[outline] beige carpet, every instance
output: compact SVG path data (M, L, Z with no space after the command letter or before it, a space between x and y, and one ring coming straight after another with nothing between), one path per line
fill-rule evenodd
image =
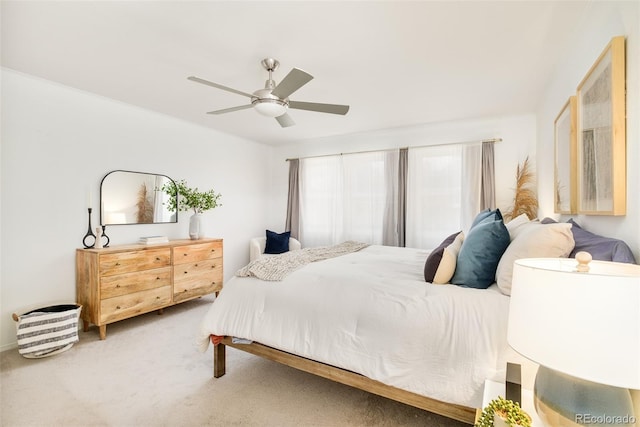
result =
M227 348L227 375L218 379L212 378L212 349L203 355L194 348L194 337L201 319L212 301L211 296L166 309L163 315L152 313L107 326L107 339L101 342L94 327L87 333L80 332L80 342L67 352L45 359L31 360L21 357L16 350L1 352L0 378L1 396L0 425L5 427L20 426L362 426L463 426L463 424L259 358L231 348Z

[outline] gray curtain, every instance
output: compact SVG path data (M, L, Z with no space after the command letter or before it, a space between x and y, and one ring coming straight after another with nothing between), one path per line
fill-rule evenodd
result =
M482 146L482 161L481 184L481 195L480 206L481 210L490 209L492 210L496 208L495 195L495 175L494 152L494 141L483 141Z
M287 214L285 227L285 231L290 231L292 238L299 239L299 214L300 210L299 195L299 159L291 159L289 162L289 176L288 191Z
M407 186L408 156L408 148L402 148L400 151L399 163L398 192L398 246L402 247L406 247L406 208Z

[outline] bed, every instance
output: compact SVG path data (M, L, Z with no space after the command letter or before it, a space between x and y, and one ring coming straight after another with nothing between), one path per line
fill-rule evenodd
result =
M228 345L363 389L472 424L476 406L480 406L482 386L485 379L494 377L505 366L504 359L509 298L501 293L495 285L486 290L426 283L423 276L424 263L429 251L373 245L349 254L309 264L289 274L282 281L265 281L252 277L233 277L225 286L203 320L200 338L201 350L207 349L211 335L244 338L253 344L233 344L229 337L214 349L214 376L224 375L224 346Z
M234 277L227 282L202 321L199 336L199 348L205 352L212 341L214 344L214 377L225 375L225 347L229 346L469 424L474 423L475 409L481 406L484 380L504 378L508 346L506 339L512 269L516 258L571 257L585 249L601 260L636 263L631 250L623 241L596 235L583 229L571 219L566 223L530 221L523 215L504 224L499 211L481 211L468 233L455 233L432 251L374 245L319 261L298 263L288 274L256 277ZM311 247L266 259L276 264L288 258L298 260L297 253L307 257ZM449 282L464 285L434 284L444 267L449 268ZM435 275L427 276L428 266L435 259ZM256 260L238 272L245 275Z

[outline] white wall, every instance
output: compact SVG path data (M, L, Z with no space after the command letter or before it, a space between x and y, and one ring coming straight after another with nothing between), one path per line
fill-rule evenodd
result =
M98 225L99 182L110 170L121 169L165 174L175 179L186 179L189 184L205 189L213 188L222 194L223 206L204 214L206 236L225 238L224 270L226 279L248 261L248 239L264 232L268 200L270 147L214 131L175 119L3 68L2 73L1 222L0 301L0 350L15 345L15 327L10 317L12 312L21 313L28 309L55 303L75 301L75 249L82 246L81 240L87 230L88 192L93 192L93 224ZM188 238L188 213L181 213L177 224L107 226L112 245L136 242L140 236L162 234L174 238Z
M532 114L502 117L471 120L446 122L383 130L367 133L339 136L306 141L302 143L278 147L273 152L273 162L272 177L274 196L274 203L270 218L270 225L279 231L284 229L286 214L288 178L288 165L287 158L297 158L331 154L447 143L474 141L501 137L503 141L495 144L496 182L496 205L503 210L509 207L513 202L517 166L528 156L531 160L535 159L536 135L536 117Z
M560 110L569 97L576 94L576 88L612 37L620 35L626 35L627 133L627 215L622 217L604 216L573 216L580 225L596 233L619 238L625 240L633 250L636 260L640 263L640 6L639 2L591 2L580 24L575 30L574 38L561 62L557 64L554 75L545 93L537 114L538 141L537 145L538 159L539 192L541 204L541 214L553 217L554 165L554 138L553 123Z

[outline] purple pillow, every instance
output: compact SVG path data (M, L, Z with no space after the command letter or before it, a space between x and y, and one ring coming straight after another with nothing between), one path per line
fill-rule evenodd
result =
M629 246L623 241L618 239L610 238L594 234L580 227L572 218L566 221L572 225L572 231L575 243L575 247L568 257L575 257L576 252L584 251L589 252L592 256L594 260L610 261L635 264L636 260Z
M427 259L425 263L424 270L424 277L426 282L432 283L435 277L437 270L442 259L445 248L452 244L456 237L460 232L457 232L447 237L437 248L436 248L431 252Z

